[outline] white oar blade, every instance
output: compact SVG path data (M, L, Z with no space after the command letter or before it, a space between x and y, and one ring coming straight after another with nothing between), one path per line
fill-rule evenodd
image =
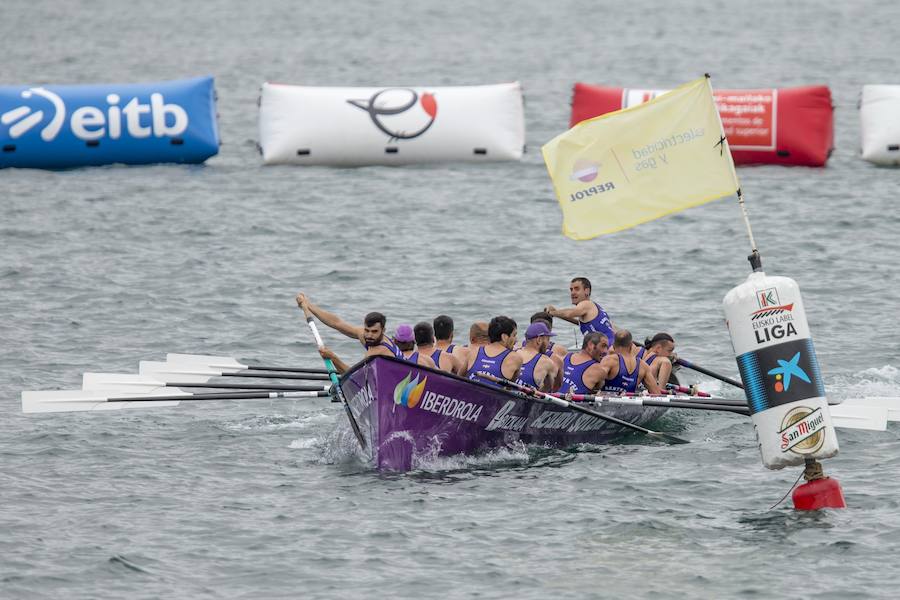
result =
M888 421L900 421L900 397L863 397L861 398L850 398L843 401L840 405L853 406L871 406L886 409L888 414Z
M888 419L888 410L884 408L868 406L847 405L841 404L829 406L829 410L834 426L838 428L861 429L880 431L886 431Z
M146 375L107 373L96 373L86 372L83 376L82 390L117 392L128 392L128 395L148 393L161 388L170 390L178 388L166 388L164 383L153 377Z
M174 364L200 365L210 369L231 370L241 370L250 368L249 366L241 363L236 358L208 355L183 354L175 353L167 353L165 362Z
M141 408L178 406L179 402L171 400L163 401L108 402L110 398L136 396L139 394L123 393L117 394L106 391L82 390L55 390L51 391L22 391L22 409L24 413L77 412L82 411L115 410L134 408ZM174 390L165 390L144 394L148 397L157 396L190 396L191 394Z
M192 383L206 383L210 378L223 375L223 371L211 369L198 364L194 365L151 361L139 361L139 373L163 382Z

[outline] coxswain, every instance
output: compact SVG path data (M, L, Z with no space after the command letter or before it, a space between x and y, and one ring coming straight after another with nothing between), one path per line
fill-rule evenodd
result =
M565 394L591 394L598 390L604 379L601 364L608 350L607 338L599 332L589 332L583 337L581 350L567 355L563 362L562 384L558 391Z
M616 394L635 393L639 384L643 383L651 394L662 394L660 387L652 374L649 366L633 354L633 340L630 332L624 329L616 332L612 351L601 362L603 384L601 390L605 393Z
M544 392L550 392L558 389L559 382L557 378L560 368L546 353L550 341L550 337L555 335L543 321L539 320L529 325L525 334L525 341L523 347L517 351L522 356L522 366L516 383L536 388Z
M435 368L435 363L429 355L416 349L416 342L413 326L406 324L399 324L396 329L393 339L395 345L402 353L404 359L409 362L421 366Z
M297 294L296 299L298 305L301 309L306 308L325 325L347 336L360 342L366 350L365 356L392 356L402 359L404 354L385 336L386 318L381 312L370 312L364 317L363 326L353 326L335 315L313 304L303 292Z
M570 297L573 307L566 309L559 309L551 305L546 306L544 310L553 317L558 317L577 325L583 334L590 332L598 332L605 335L610 346L614 345L615 328L608 315L599 303L591 300L592 285L586 277L576 277L570 281Z
M466 375L469 379L497 387L502 387L493 382L480 378L477 374L481 372L489 373L495 377L508 379L513 381L517 378L522 362L522 357L513 350L516 341L517 325L513 319L505 316L497 316L492 319L488 325L488 343L484 345L476 345L470 338L470 344L466 366Z
M674 339L669 333L661 332L651 337L646 339L643 346L638 350L637 357L642 360L650 367L651 373L656 380L661 389L665 389L672 371L672 356L674 355L675 343Z
M459 374L462 368L457 360L451 353L447 352L436 346L434 331L430 323L423 321L415 325L413 329L417 349L419 353L430 356L436 367L442 370L453 373Z

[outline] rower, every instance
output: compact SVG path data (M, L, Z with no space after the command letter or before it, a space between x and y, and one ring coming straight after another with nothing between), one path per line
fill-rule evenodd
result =
M561 344L556 344L551 340L545 353L549 357L558 359L558 366L562 369L562 361L568 353L568 352L565 346ZM552 331L553 325L553 317L548 313L544 311L539 311L531 316L530 323L541 322L545 323L550 331Z
M489 324L486 322L474 322L470 328L469 333L469 343L464 347L456 346L454 351L462 369L461 376L467 376L467 367L471 358L476 355L478 349L490 343L488 335L488 328Z
M550 337L555 335L543 321L539 320L530 324L526 331L524 346L517 352L521 355L523 363L516 383L536 388L544 392L551 392L558 388L557 375L560 367L546 353L550 341Z
M603 382L603 372L601 363L608 350L607 338L599 332L588 332L582 339L582 349L566 356L563 362L562 384L559 391L566 394L593 394Z
M517 325L513 319L505 316L497 316L492 319L488 326L488 344L483 346L472 343L469 348L469 355L466 365L466 375L469 379L481 382L494 387L501 387L498 384L478 377L477 372L487 372L495 377L515 380L522 365L522 357L513 350L516 341Z
M545 311L552 316L561 318L578 326L583 334L593 331L606 335L609 345L613 345L616 330L609 317L600 304L590 299L592 288L591 283L586 277L576 277L570 281L570 298L574 307L567 309L558 309L552 305L545 306Z
M455 355L456 349L462 348L453 343L454 331L454 322L452 318L446 315L438 315L433 321L433 331L435 339L435 346L443 352Z
M674 339L669 333L661 332L653 336L653 338L647 338L644 343L636 355L636 357L642 360L650 367L651 373L656 380L661 389L665 389L672 371L672 357L674 353L675 345Z
M606 393L619 394L632 393L636 392L639 383L643 383L651 394L658 394L662 393L656 379L651 373L650 367L632 353L633 341L631 333L624 329L616 332L612 352L601 360L603 385L601 389Z
M296 297L297 304L302 310L304 306L324 324L347 336L360 342L366 350L365 356L392 356L403 359L403 353L384 335L386 324L386 317L380 312L370 312L364 317L363 326L353 326L332 313L325 310L312 303L304 293L300 292Z
M430 356L436 367L445 371L459 374L461 367L458 360L450 353L443 350L436 346L434 331L430 323L424 321L415 325L413 329L416 345L419 353Z
M396 329L393 339L396 346L402 353L404 360L417 365L435 368L435 363L428 354L420 352L416 348L416 342L413 327L407 324L399 324Z

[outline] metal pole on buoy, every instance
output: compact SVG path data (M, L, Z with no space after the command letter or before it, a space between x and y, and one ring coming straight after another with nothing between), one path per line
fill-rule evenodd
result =
M751 245L751 254L747 257L753 271L745 281L728 292L723 301L726 321L747 399L763 463L768 469L781 469L787 466L803 465L805 482L793 491L792 496L796 510L814 510L847 507L838 480L825 476L819 459L835 456L839 448L799 288L792 278L765 275L750 223L742 192L738 186L737 197ZM720 143L727 145L723 131Z

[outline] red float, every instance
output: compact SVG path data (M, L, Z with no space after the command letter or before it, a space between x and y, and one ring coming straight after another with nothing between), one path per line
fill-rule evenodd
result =
M793 88L744 90L715 90L714 95L736 164L767 164L824 166L833 148L833 110L830 91L827 86L806 86ZM646 90L608 87L577 83L574 86L570 127L584 120L648 101L668 90Z

